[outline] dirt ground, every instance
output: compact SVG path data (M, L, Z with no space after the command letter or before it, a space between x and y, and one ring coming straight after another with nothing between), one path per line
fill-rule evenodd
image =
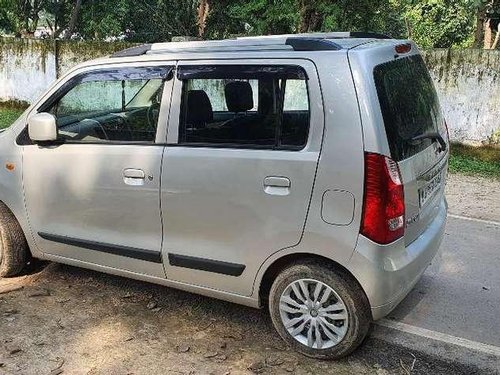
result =
M311 360L288 349L273 330L266 311L257 310L142 282L57 264L36 264L25 276L0 280L0 374L244 374L248 373L293 374L400 374L419 373L448 374L475 373L473 368L464 368L372 338L368 338L361 348L348 358L334 362ZM458 214L467 214L492 220L500 216L491 206L499 210L497 185L489 181L451 175L449 188L451 211ZM494 210L484 217L481 206ZM468 206L467 211L454 206L465 202Z
M449 205L449 212L453 214L500 222L500 181L487 178L466 176L458 174L450 174L447 181L446 194Z

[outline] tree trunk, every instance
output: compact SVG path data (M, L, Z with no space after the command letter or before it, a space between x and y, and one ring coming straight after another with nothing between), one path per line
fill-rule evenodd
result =
M496 49L497 46L499 42L500 38L500 24L499 22L496 34L495 39L492 46L491 45L491 49Z
M492 44L492 31L490 26L491 20L492 19L487 18L484 24L484 39L483 48L486 49L490 49Z
M82 3L82 0L76 0L76 3L71 15L71 18L69 23L67 32L65 35L65 39L70 39L73 34L75 30L79 15Z
M408 19L405 15L405 24L407 31L407 39L412 39L412 30Z
M315 1L307 0L302 0L300 4L300 13L299 32L301 33L317 31L320 29L323 22L323 15L318 12L316 6Z
M474 42L474 47L477 48L481 48L484 44L485 21L486 19L486 8L482 7L478 9L476 16L476 26Z
M209 13L209 4L208 0L200 0L197 11L197 15L198 35L201 39L202 38L204 34L206 26L206 21L208 17Z

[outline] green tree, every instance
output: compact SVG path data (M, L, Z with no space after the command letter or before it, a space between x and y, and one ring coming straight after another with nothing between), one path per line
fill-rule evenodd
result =
M15 4L14 0L0 0L0 31L11 33L16 31L15 22L15 18L13 13L14 7L15 9Z
M483 48L487 49L494 48L499 44L500 32L500 26L499 22L500 16L500 0L474 0L475 10L475 19L474 46L478 48ZM496 36L494 41L492 35L496 30Z
M0 29L10 32L14 32L18 35L31 35L36 30L40 18L40 14L43 8L45 0L0 0Z
M324 0L261 0L245 1L241 0L229 1L212 1L212 11L209 16L208 23L209 35L218 37L234 34L248 34L253 35L324 31L360 31L389 32L398 36L404 31L404 20L397 15L398 9L394 0L343 0L335 2Z
M423 0L409 2L411 3L407 5L404 13L408 20L410 36L423 48L447 48L457 46L465 47L470 45L472 41L472 35L474 27L474 6L473 1L461 0Z
M170 41L173 36L190 36L208 39L225 38L237 35L262 35L324 31L368 31L385 33L394 37L411 37L423 48L441 47L445 48L470 46L474 40L476 46L494 47L500 36L496 29L498 22L494 20L500 13L500 0L272 0L50 0L0 0L0 29L20 35L31 35L41 22L46 23L53 31L55 37L71 37L74 33L85 39L109 39L118 38L138 42Z
M198 0L144 0L135 2L131 6L128 18L130 21L127 27L135 32L131 35L132 40L152 42L163 41L169 41L174 36L184 35L187 36L196 36L198 31L197 22L197 14Z

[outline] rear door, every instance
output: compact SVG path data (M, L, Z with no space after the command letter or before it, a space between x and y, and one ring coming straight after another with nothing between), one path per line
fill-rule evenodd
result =
M446 128L437 96L433 83L422 58L419 54L390 61L376 66L373 73L391 156L398 163L404 183L406 226L404 243L409 244L419 236L436 216L443 201L445 181L447 170L448 140ZM441 145L435 135L439 135L446 145Z
M258 270L268 256L281 249L294 246L300 242L310 201L319 154L321 137L312 132L323 130L323 115L317 75L313 64L306 60L240 60L183 62L178 65L168 132L168 142L163 161L161 199L164 230L163 253L167 277L172 280L243 295L251 295L253 283Z

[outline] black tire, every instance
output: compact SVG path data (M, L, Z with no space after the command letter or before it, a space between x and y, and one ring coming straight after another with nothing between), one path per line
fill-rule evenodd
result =
M16 218L4 203L0 201L0 277L12 277L18 275L25 267L28 259L29 251L27 243L23 232Z
M320 359L339 359L351 353L363 342L369 330L372 319L369 303L366 296L360 286L352 277L344 271L323 265L315 261L306 261L293 264L282 271L275 280L271 288L269 296L269 308L272 321L275 328L284 341L295 350L309 357ZM289 284L300 279L312 279L322 282L334 290L343 301L346 308L349 321L347 330L343 339L332 347L325 349L312 348L299 342L288 332L283 323L280 314L279 305L280 297Z

